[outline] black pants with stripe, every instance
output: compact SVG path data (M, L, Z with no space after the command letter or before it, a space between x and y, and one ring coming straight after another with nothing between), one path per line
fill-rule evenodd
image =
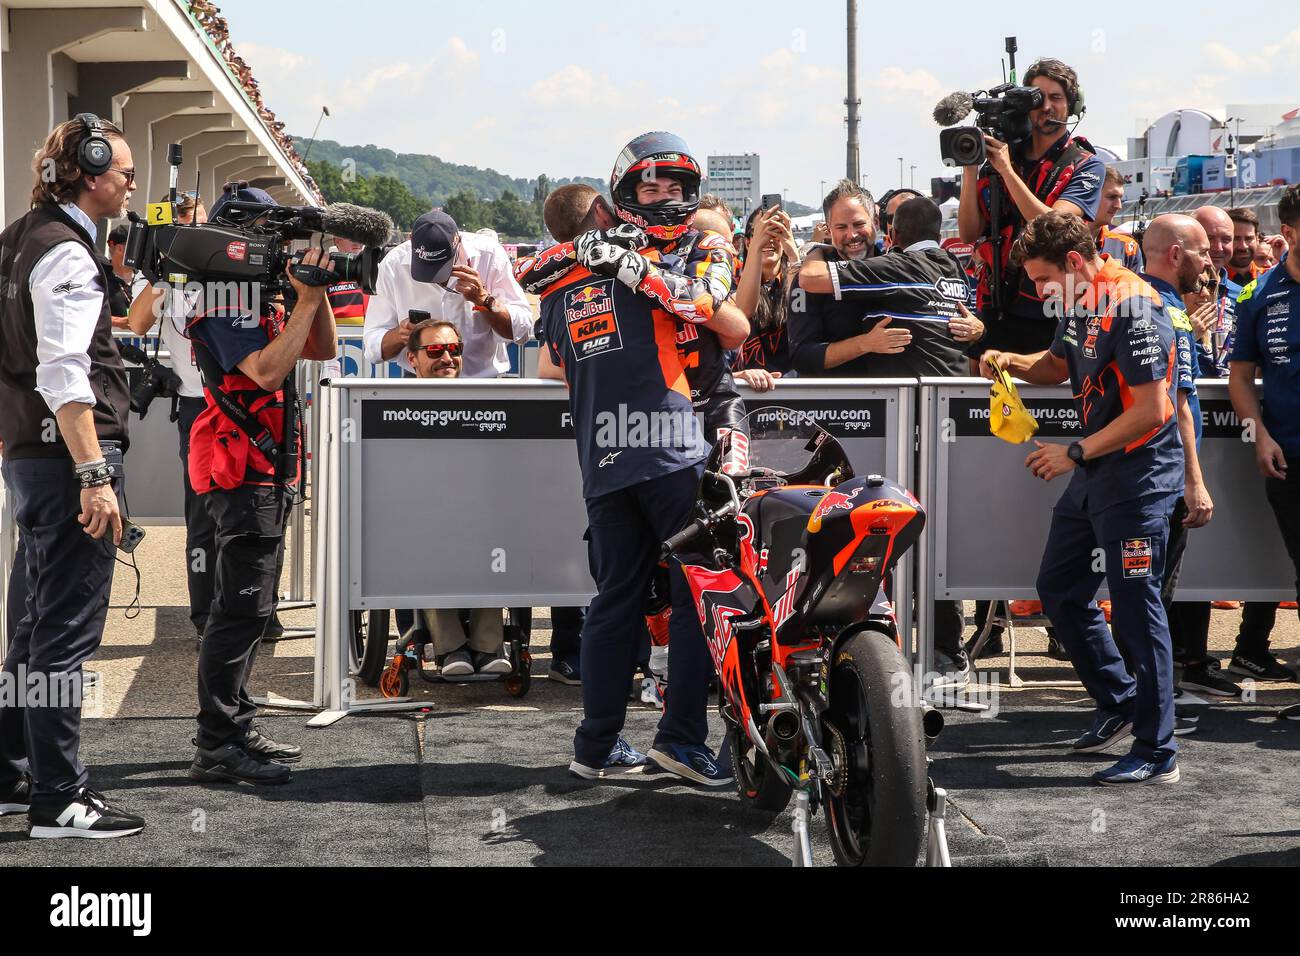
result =
M8 594L16 603L8 609L17 620L3 669L8 692L0 696L0 790L8 789L26 769L34 780L32 811L57 815L87 782L89 773L79 759L82 666L101 645L117 551L109 539L92 540L76 518L80 512L80 488L69 458L4 460L3 473L21 536L22 558L14 573L26 575L21 581L11 581ZM103 457L120 468L122 453L106 449ZM121 506L122 479L113 482Z

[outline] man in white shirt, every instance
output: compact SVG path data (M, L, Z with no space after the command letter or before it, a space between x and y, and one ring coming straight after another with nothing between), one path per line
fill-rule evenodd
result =
M376 291L368 305L364 327L364 355L369 363L396 361L406 372L413 373L406 350L412 324L409 320L411 310L427 312L430 318L454 324L464 343L461 378L496 377L509 372L508 343L524 344L531 336L534 320L531 306L515 280L510 259L499 243L485 236L460 231L452 217L438 209L421 216L413 226L411 239L395 247L380 265Z
M149 282L142 273L137 273L132 284L132 305L127 327L137 335L146 335L158 327L162 349L168 353L167 363L175 371L180 381L176 408L183 487L186 531L185 561L191 621L201 641L213 599L213 577L215 565L215 525L201 496L195 493L189 481L187 468L191 430L195 420L205 407L202 375L195 362L192 344L186 329L198 306L200 292L179 287L166 289L157 305L153 296L141 296ZM181 225L207 222L207 210L192 195L177 197L176 222Z
M109 269L96 248L96 221L123 216L136 177L131 152L118 128L88 113L56 126L35 156L31 210L0 233L0 435L4 448L3 473L23 543L26 593L4 667L5 679L19 689L16 700L0 698L0 814L27 812L32 838L101 838L130 836L142 830L145 820L112 806L88 786L88 772L78 759L83 664L93 656L102 638L118 545L124 536L120 506L129 401L126 373L114 342L108 297Z

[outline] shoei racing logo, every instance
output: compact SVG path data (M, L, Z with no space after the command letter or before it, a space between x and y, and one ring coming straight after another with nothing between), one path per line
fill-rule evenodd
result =
M622 345L612 298L612 280L605 280L565 294L564 306L571 343L576 356L579 361L597 354L620 349Z
M1122 573L1124 578L1147 577L1151 575L1152 565L1152 540L1149 536L1144 538L1126 539L1121 542Z
M969 285L965 280L954 278L941 278L935 282L936 291L946 298L964 302L969 297Z

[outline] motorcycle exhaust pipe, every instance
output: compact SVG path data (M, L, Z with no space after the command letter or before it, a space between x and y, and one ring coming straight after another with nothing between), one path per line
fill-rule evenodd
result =
M777 763L787 765L799 746L802 736L801 720L797 711L777 711L769 720L765 737L770 755Z
M943 730L945 723L943 712L929 704L922 702L922 725L927 744L927 746L933 744Z

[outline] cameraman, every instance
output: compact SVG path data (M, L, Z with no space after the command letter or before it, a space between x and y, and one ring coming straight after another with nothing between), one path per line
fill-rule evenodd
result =
M1010 261L1011 247L1026 223L1053 209L1091 221L1096 217L1106 169L1087 140L1069 135L1067 117L1082 116L1084 106L1076 72L1058 59L1043 58L1032 64L1024 76L1024 84L1038 88L1043 94L1042 106L1030 112L1031 138L1012 147L985 133L988 161L984 167L968 166L963 170L958 217L959 236L963 241L976 243L976 255L980 260L977 310L989 329L979 348L1031 354L1045 350L1053 339L1057 323L1048 315L1032 281ZM993 187L1001 190L999 235L992 235L990 213ZM992 289L993 262L1000 262L1001 289Z
M297 360L330 360L336 353L336 326L326 298L326 284L309 285L289 271L294 300L287 322L259 288L256 314L240 306L207 309L189 326L195 357L204 377L206 406L190 432L189 476L196 492L204 497L215 527L214 596L199 654L197 752L190 771L191 780L283 784L290 778L287 763L301 759L300 748L271 740L252 726L256 710L247 687L257 649L271 618L283 559L285 518L301 481L301 439L292 377ZM231 199L275 205L275 200L258 188L227 191L211 210L214 221ZM326 252L314 247L303 254L302 265L310 269L328 261Z
M129 404L126 372L112 337L108 267L95 249L96 221L123 215L135 182L131 151L118 128L88 113L56 126L35 156L31 209L0 234L0 424L4 476L22 541L26 579L24 615L14 628L4 674L19 688L17 701L0 703L0 804L6 812L28 812L32 838L113 838L140 833L144 819L113 807L87 786L89 774L78 758L81 715L82 666L100 646L123 524L119 509ZM41 683L53 691L53 698L24 704L28 693L42 698Z
M146 336L158 325L161 344L170 356L169 365L175 376L175 419L177 423L182 474L186 536L185 558L191 621L201 642L213 597L213 560L215 556L214 525L203 498L195 493L188 478L190 435L194 422L205 407L202 376L194 360L191 342L185 328L195 312L197 295L180 289L150 288L144 274L136 274L132 288L132 303L126 326L136 335ZM184 195L177 200L176 222L181 225L207 222L207 210L190 195Z

